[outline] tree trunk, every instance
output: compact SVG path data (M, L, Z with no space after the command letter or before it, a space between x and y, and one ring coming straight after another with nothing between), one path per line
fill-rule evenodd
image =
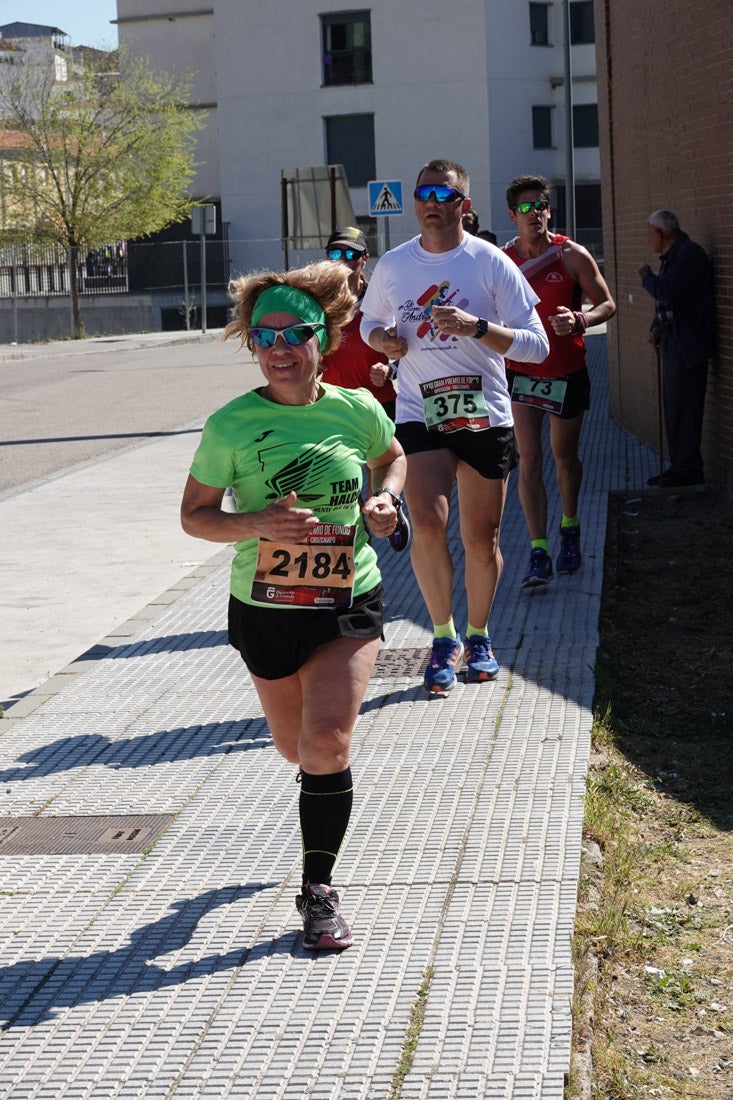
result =
M72 334L74 339L81 339L86 337L86 332L80 314L78 279L78 266L77 262L78 250L78 245L69 245L69 281L71 301L73 333Z

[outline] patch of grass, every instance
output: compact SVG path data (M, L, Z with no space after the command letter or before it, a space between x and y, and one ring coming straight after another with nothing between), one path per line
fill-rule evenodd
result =
M733 868L730 735L733 716L733 638L729 609L733 601L733 575L724 566L733 531L733 512L727 499L716 493L682 495L643 493L630 512L622 497L610 502L596 682L596 718L593 734L594 751L587 783L585 846L597 846L598 858L584 863L575 936L576 997L585 1010L573 1010L578 1061L591 1054L591 1085L581 1094L574 1073L565 1095L572 1100L718 1100L733 1093L733 1060L729 1055L733 1020Z
M386 1100L399 1100L402 1090L402 1086L412 1067L415 1052L423 1026L430 988L435 972L432 966L424 970L423 979L412 1007L410 1017L403 1044L400 1060L393 1075L389 1094Z

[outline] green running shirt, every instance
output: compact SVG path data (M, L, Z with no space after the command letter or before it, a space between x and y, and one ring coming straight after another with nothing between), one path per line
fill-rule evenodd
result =
M357 525L354 596L363 595L381 582L377 556L368 539L359 504L364 462L387 451L396 428L375 398L365 389L349 390L321 383L321 397L309 406L290 406L274 403L252 391L234 399L207 419L189 472L203 485L225 489L231 485L238 512L257 512L294 489L297 494L296 506L308 508L325 523ZM257 555L257 538L236 542L231 577L231 593L243 602L253 604L251 590Z

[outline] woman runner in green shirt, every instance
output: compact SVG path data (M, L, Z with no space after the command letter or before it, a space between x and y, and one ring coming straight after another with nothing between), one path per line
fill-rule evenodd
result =
M236 335L256 354L265 384L233 400L207 419L184 491L181 514L183 528L194 537L235 544L229 611L229 641L240 653L253 678L276 749L299 768L301 829L303 841L303 886L295 901L304 923L304 946L313 950L350 947L353 939L331 884L332 869L348 826L353 796L350 756L351 736L382 639L382 589L377 557L368 537L388 537L395 528L406 465L402 447L394 438L394 424L366 390L347 390L321 383L322 357L339 345L341 329L350 319L354 302L345 265L326 261L286 273L267 272L234 280L230 285L235 314L224 335ZM375 492L360 506L363 464L368 466ZM224 492L231 485L237 513L221 511Z

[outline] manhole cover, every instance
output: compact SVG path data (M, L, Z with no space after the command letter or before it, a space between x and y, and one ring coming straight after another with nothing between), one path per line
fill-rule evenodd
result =
M430 657L431 647L412 647L408 648L381 649L378 655L373 675L375 677L405 676L409 677L420 676L424 671L425 666Z
M22 817L0 818L0 856L27 855L139 853L146 848L160 835L173 819L174 815L161 815L88 816L62 817Z

